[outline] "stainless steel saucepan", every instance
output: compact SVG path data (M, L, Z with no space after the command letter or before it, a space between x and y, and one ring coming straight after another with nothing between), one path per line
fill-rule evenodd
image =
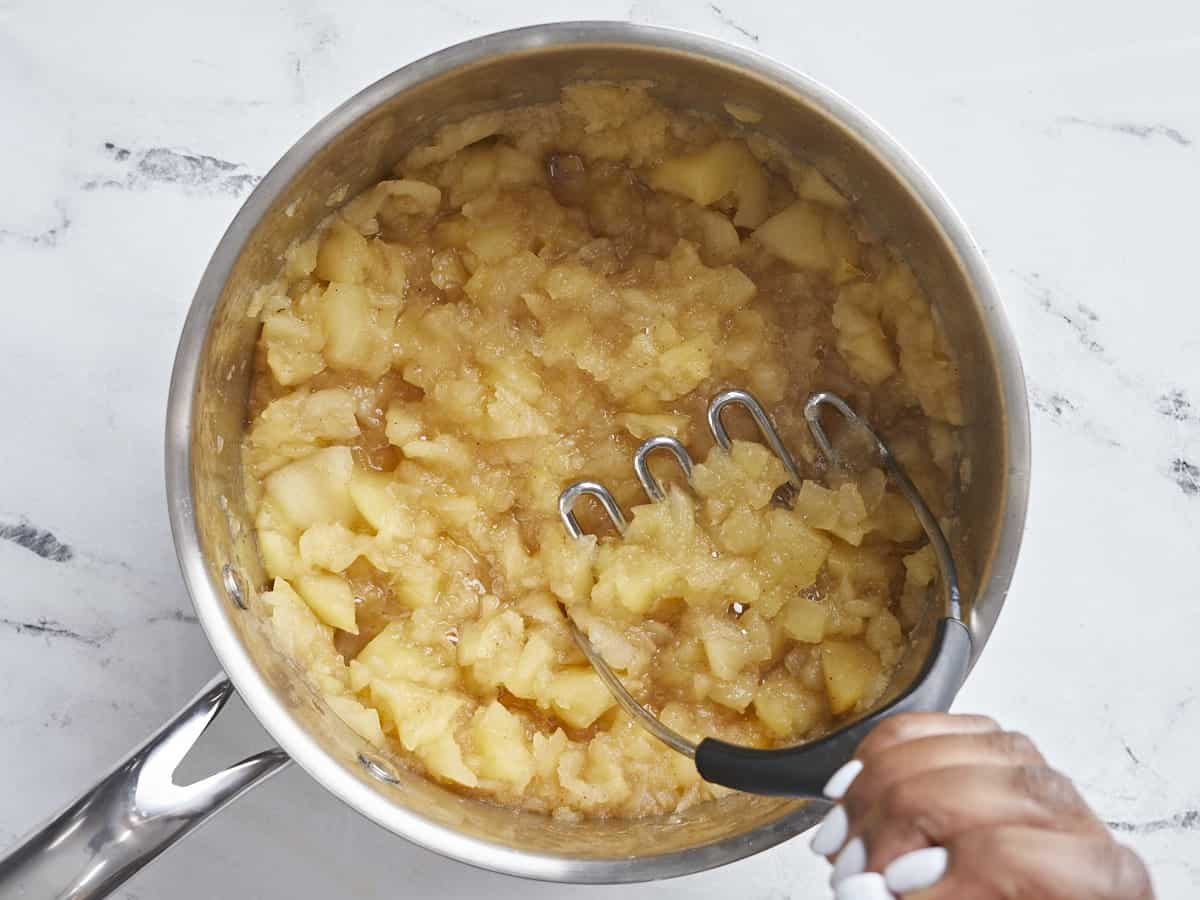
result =
M406 150L440 126L479 111L556 99L563 84L582 79L645 80L667 105L723 115L726 102L759 111L761 129L809 159L862 204L871 225L902 248L932 299L961 362L967 414L965 443L972 474L959 506L964 526L955 544L975 657L981 651L1000 613L1015 565L1027 502L1029 463L1028 407L1018 355L980 252L951 207L920 168L873 122L823 86L760 55L687 33L621 23L580 23L537 26L483 37L431 55L388 76L343 104L302 138L259 184L229 227L201 280L180 340L167 409L166 470L169 511L181 569L199 618L225 673L90 791L0 860L0 898L91 898L105 895L207 817L293 760L339 798L396 835L462 862L513 875L568 882L631 882L693 873L754 854L809 828L822 812L821 804L739 793L679 815L635 821L559 821L468 799L392 762L348 729L272 646L255 609L264 578L242 497L239 458L258 322L245 314L254 287L276 275L285 247L328 215L330 197L349 196L383 177ZM173 784L176 765L235 689L279 745L189 786Z

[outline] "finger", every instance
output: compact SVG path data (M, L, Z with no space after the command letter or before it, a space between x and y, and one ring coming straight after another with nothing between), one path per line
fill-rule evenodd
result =
M966 766L1044 766L1044 760L1032 741L1019 733L999 731L985 731L924 737L897 744L876 753L864 761L864 767L846 793L842 801L852 822L861 821L893 785L928 771Z
M861 857L862 870L881 872L895 859L924 847L948 845L957 835L986 828L1016 825L1063 831L1107 835L1107 829L1096 817L1068 778L1045 766L960 766L952 768L929 770L895 783L849 832L861 841L861 849L848 844L837 862L843 873L856 868Z
M858 747L856 755L832 776L826 784L823 793L830 800L841 800L851 785L862 771L866 760L898 744L938 735L998 732L1000 727L992 720L982 716L952 715L937 713L908 713L890 717L879 724ZM813 844L815 851L823 855L836 851L845 839L844 833L837 837L838 826L846 824L840 813L835 813L830 827L819 829Z
M957 836L947 847L945 875L928 885L914 875L937 876L936 867L905 867L905 857L893 862L884 875L889 890L904 900L1074 900L1153 900L1153 889L1144 865L1133 852L1113 841L1109 835L1060 833L1018 825L971 831Z
M851 853L834 872L834 878L840 878L856 870L864 853L860 838L856 844L857 828L888 789L901 781L928 771L972 765L991 766L1044 765L1044 761L1032 742L1022 735L998 730L928 736L890 746L873 754L863 765L840 803L831 810L812 840L811 847L815 853L834 859L850 840Z
M968 715L953 715L942 713L903 713L886 718L878 724L858 746L854 757L864 762L876 754L894 745L936 735L978 733L1000 731L1000 726L993 720L984 716Z
M876 873L865 873L847 879L835 887L834 900L895 900L894 895L887 887L883 877Z
M842 849L848 838L855 836L850 823L860 821L888 788L902 779L928 770L974 764L983 765L1038 765L1044 762L1033 743L1023 735L995 730L983 730L974 732L941 734L918 738L879 749L866 759L857 773L845 767L830 780L837 783L847 771L851 772L851 783L841 802L829 812L810 843L814 853L832 858Z

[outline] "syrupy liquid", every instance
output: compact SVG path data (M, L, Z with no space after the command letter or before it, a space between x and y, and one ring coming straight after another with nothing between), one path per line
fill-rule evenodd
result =
M451 728L465 767L482 773L472 789L514 806L597 815L641 815L667 811L714 796L711 789L647 743L613 706L581 726L557 703L553 679L584 669L557 603L608 627L617 650L635 657L626 674L642 701L683 728L753 745L782 744L818 734L836 722L822 642L790 638L782 605L794 596L827 609L827 639L883 660L908 625L902 598L920 586L911 558L920 535L871 519L853 547L829 524L816 540L830 560L802 587L778 596L787 576L771 572L767 551L731 550L712 496L694 500L699 542L716 557L744 558L747 572L775 592L776 601L695 597L679 588L664 589L641 614L567 584L571 556L558 519L557 492L584 476L603 482L626 511L647 502L630 460L649 429L672 428L697 461L711 460L713 442L704 421L710 398L728 386L749 389L763 402L806 477L879 501L879 484L823 468L802 416L804 401L813 390L834 390L884 434L936 514L950 515L958 471L956 430L925 411L920 352L937 355L938 329L910 273L847 204L818 205L825 240L841 268L796 269L743 229L712 219L735 212L728 197L708 209L647 185L654 159L683 156L732 133L726 125L663 109L635 90L627 119L601 95L584 91L549 106L509 112L485 138L450 155L417 154L399 167L403 181L441 189L437 210L423 209L400 189L362 221L335 221L316 240L321 252L280 282L274 316L289 316L288 330L268 328L256 356L246 460L252 499L269 505L277 461L254 442L255 429L272 403L319 392L343 392L353 400L355 436L311 439L312 447L349 446L355 472L382 475L397 485L396 503L411 503L415 534L404 538L378 532L365 510L335 522L365 547L340 574L354 598L356 634L335 629L332 643L345 665L391 625L439 663L464 656L460 645L505 613L522 624L497 661L458 663L443 691L465 701ZM488 768L478 724L494 702L514 716L537 772L520 786ZM861 314L876 316L900 364L892 377L871 383L847 357L844 319L850 289ZM769 153L758 146L771 216L797 203L800 164ZM328 312L331 274L353 273L367 298L358 333ZM536 637L554 649L538 694L497 673L519 658ZM780 527L798 499L779 476L746 520L748 528ZM732 679L717 661L714 639L759 642ZM582 525L604 543L618 540L603 513L586 502L576 509ZM724 420L734 440L761 440L748 414L734 408ZM766 712L781 695L804 709L788 733ZM424 567L441 573L436 595L414 602L410 580ZM671 460L656 457L651 468L667 487L687 488ZM437 777L446 777L444 754L417 747L415 754ZM905 311L889 314L897 282L915 286ZM316 351L326 357L306 378L277 376L310 363ZM370 685L350 695L368 707L380 704ZM306 548L302 529L284 539ZM385 726L405 714L387 709ZM602 551L593 578L604 580ZM402 731L387 737L399 749Z

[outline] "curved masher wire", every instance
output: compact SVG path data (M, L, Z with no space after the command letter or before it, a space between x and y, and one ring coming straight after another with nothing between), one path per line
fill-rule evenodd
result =
M574 512L574 508L579 498L585 495L593 496L601 505L619 534L624 535L627 528L627 522L624 515L612 494L601 484L591 481L580 481L571 485L560 494L559 501L560 516L568 533L574 538L581 538L584 533Z
M594 647L585 633L568 615L568 624L574 640L610 691L619 705L653 735L673 749L688 757L695 757L696 744L662 723L655 715L648 710L631 694L617 675Z
M946 537L932 511L882 438L842 398L830 392L816 392L807 399L804 410L805 421L823 457L836 465L839 456L820 421L822 406L830 406L854 426L869 435L885 469L913 508L938 560L944 588L946 615L961 622L961 599L956 567ZM689 757L695 758L697 744L662 723L633 696L565 609L574 640L611 692L618 704L661 742ZM709 405L707 414L709 428L718 446L727 452L733 445L721 417L726 407L739 404L749 412L767 444L784 465L791 483L799 489L802 480L798 467L761 404L747 391L736 389L720 392ZM597 499L619 533L624 536L628 523L614 497L603 485L592 481L579 481L566 488L559 497L559 512L565 527L573 538L581 538L584 533L573 511L577 500L587 494ZM648 498L658 503L666 497L661 485L649 469L648 456L655 451L665 450L673 456L690 482L693 462L685 447L673 437L657 436L646 440L634 454L634 470Z
M692 475L693 462L686 448L675 438L667 436L656 436L648 439L640 445L634 455L633 464L636 476L650 500L658 502L664 499L666 495L657 479L649 469L648 458L651 453L658 450L665 450L671 454L679 465L685 476L686 480L690 483Z
M719 393L710 403L707 414L709 428L718 446L727 451L732 448L732 441L724 425L721 417L725 408L731 405L740 405L748 411L768 445L783 464L791 482L798 489L801 485L802 479L794 459L764 409L754 396L745 390L733 389Z
M911 505L933 549L941 572L947 616L962 621L962 603L956 565L946 537L937 519L914 484L880 435L843 400L832 392L817 392L809 397L804 408L805 420L814 439L825 458L836 465L839 455L833 447L820 421L821 406L831 406L853 426L861 430L871 438L875 449L888 474Z

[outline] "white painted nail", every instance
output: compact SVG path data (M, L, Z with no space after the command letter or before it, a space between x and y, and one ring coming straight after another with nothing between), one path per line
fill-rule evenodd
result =
M886 886L883 876L876 873L864 873L849 877L838 884L835 890L835 900L896 900Z
M936 884L944 875L948 866L948 851L942 847L930 847L908 853L896 859L885 868L884 875L888 888L897 893L902 893L923 890Z
M851 760L835 772L824 787L824 795L831 800L839 800L844 797L858 775L863 769L863 763L859 760Z
M867 855L865 845L860 837L856 837L847 843L835 860L831 877L831 884L835 886L846 878L860 874L865 870Z
M831 800L841 800L863 768L863 763L856 759L852 759L835 772L826 784L823 790L824 795Z
M842 846L846 839L848 832L848 820L846 812L842 806L836 805L829 812L813 838L810 847L817 855L828 856L837 852Z

